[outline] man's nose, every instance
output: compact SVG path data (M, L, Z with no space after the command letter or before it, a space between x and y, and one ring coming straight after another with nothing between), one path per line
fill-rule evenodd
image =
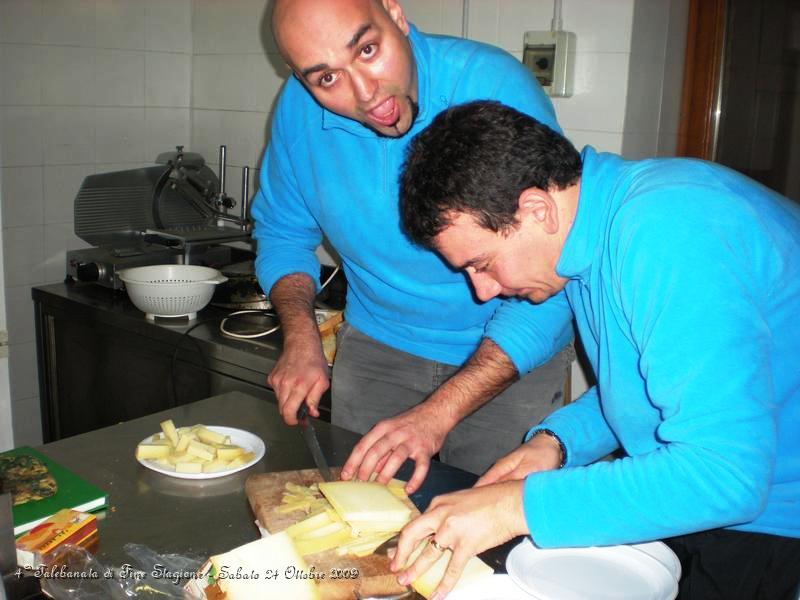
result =
M373 99L377 89L377 81L367 70L355 69L351 73L351 78L355 95L359 102L366 103Z
M483 302L490 300L499 294L501 290L501 286L492 278L486 274L474 273L470 273L470 278L477 297Z

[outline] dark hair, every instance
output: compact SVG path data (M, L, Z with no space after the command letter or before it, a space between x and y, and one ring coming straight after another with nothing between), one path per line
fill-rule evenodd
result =
M514 224L520 192L529 188L562 190L578 181L581 173L581 158L574 146L565 138L530 116L494 101L476 101L454 107L439 114L426 129L413 138L409 145L400 177L400 212L403 229L412 242L428 248L434 248L434 238L448 226L453 213L459 212L473 215L481 227L497 232Z

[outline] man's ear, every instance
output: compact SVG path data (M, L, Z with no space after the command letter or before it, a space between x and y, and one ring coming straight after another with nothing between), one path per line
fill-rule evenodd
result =
M518 199L518 206L517 215L518 221L522 222L526 218L532 219L542 228L544 232L551 235L556 233L559 229L559 223L558 206L552 195L545 191L538 188L528 188L521 193Z
M403 10L397 0L381 0L384 8L392 20L403 33L407 36L410 30L409 25Z

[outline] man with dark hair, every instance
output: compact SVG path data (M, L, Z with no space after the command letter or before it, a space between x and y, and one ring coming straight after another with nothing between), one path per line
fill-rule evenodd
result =
M401 232L397 212L397 180L408 141L446 107L477 98L500 99L558 129L552 105L529 70L507 52L474 41L425 34L411 26L397 0L275 0L272 26L278 48L293 72L276 103L269 144L260 170L260 188L252 207L258 244L257 275L280 317L283 334L283 352L269 376L284 422L295 425L298 408L304 402L312 416L318 416L318 402L329 385L328 365L323 354L313 308L320 267L315 251L324 234L341 259L348 285L345 327L339 332L332 381L332 423L365 434L343 467L342 477L366 479L375 472L382 483L388 481L407 458L416 462L406 490L412 493L425 478L431 457L438 452L443 461L479 474L521 442L528 420L538 421L563 403L563 386L571 356L569 349L559 352L572 338L569 307L558 301L538 308L515 300L476 301L466 281L433 253L413 246Z
M393 565L399 570L418 540L433 534L435 541L399 579L409 582L439 557L439 548L452 547L453 554L439 593L451 589L468 557L526 532L541 548L622 544L664 539L682 559L681 599L793 599L800 574L800 328L800 206L731 170L704 161L681 159L630 161L586 147L580 155L567 140L531 117L497 103L477 102L449 109L412 141L401 180L401 218L410 239L440 253L452 266L466 272L479 299L518 295L536 303L566 295L598 384L530 430L528 440L548 440L547 448L528 442L496 463L472 489L436 498L426 513L405 527ZM617 449L625 456L613 461L599 460Z

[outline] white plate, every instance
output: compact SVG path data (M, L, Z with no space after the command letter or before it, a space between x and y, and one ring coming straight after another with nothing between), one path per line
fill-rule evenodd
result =
M678 594L678 582L669 568L649 553L626 546L579 548L540 549L527 539L509 552L506 564L508 574L516 584L539 600L673 600Z
M682 571L680 562L677 556L667 545L662 542L655 541L646 543L632 544L630 547L648 554L663 564L672 574L676 581L680 581Z
M165 469L148 459L137 459L140 464L156 472L169 476L182 479L206 480L226 476L244 470L259 461L265 454L265 444L259 437L247 431L235 428L220 426L205 426L210 430L230 437L232 444L242 447L246 452L254 452L255 456L251 461L231 469L210 473L180 473ZM140 443L148 443L155 434L151 434Z
M514 583L512 579L507 575L503 574L496 574L478 578L472 583L462 588L460 588L448 594L447 600L532 600L531 596Z

